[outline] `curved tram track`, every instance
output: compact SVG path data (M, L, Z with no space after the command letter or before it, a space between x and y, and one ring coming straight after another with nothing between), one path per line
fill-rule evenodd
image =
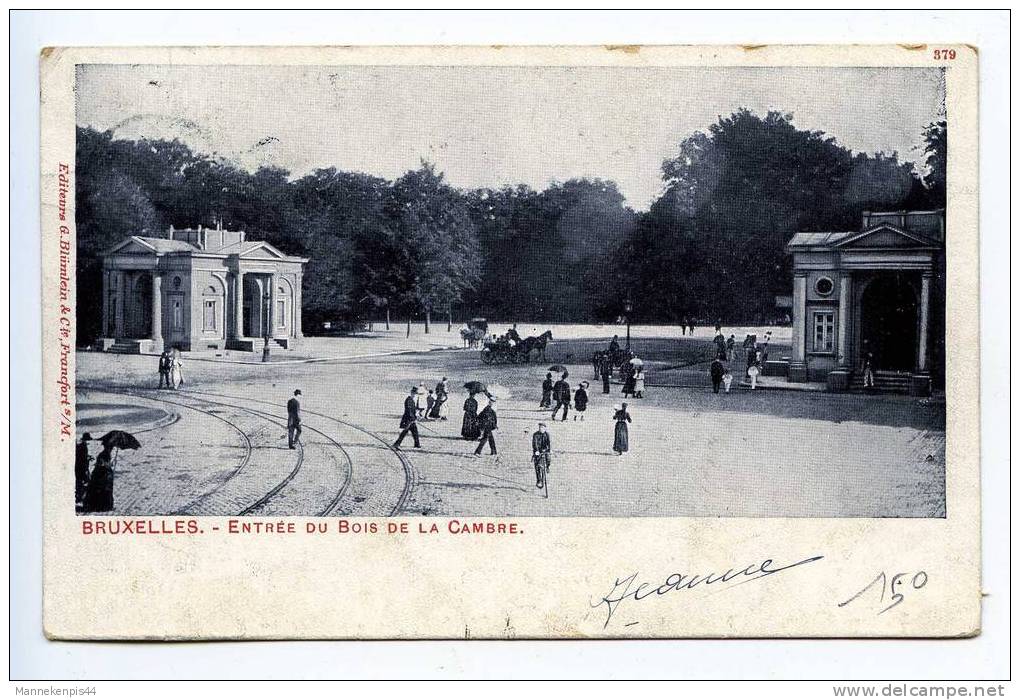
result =
M227 424L241 436L244 444L245 452L237 466L232 469L228 476L213 488L176 510L174 514L184 514L199 510L236 485L251 463L255 447L249 434L235 422L220 414L224 408L249 414L285 430L287 426L273 415L266 412L230 403L213 401L196 397L200 405L174 400L156 392L136 392L113 388L104 390L112 393L166 403L203 414ZM299 474L305 463L305 446L299 442L297 448L297 459L294 466L276 483L263 494L243 507L234 509L229 513L214 513L218 515L235 514L240 516L251 515L274 504ZM320 435L343 455L345 464L341 467L339 478L340 484L324 508L315 512L317 516L328 516L336 507L350 486L353 470L353 463L348 452L332 437L311 426L302 426L307 430ZM183 394L199 392L179 392Z

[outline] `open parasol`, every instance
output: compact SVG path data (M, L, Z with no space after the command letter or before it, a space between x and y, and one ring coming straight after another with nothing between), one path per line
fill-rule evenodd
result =
M125 431L119 430L112 430L100 438L100 442L107 448L112 448L134 450L140 447L139 441L131 434Z
M555 364L548 368L548 371L557 372L564 372L568 370L564 365L560 364Z
M476 381L468 381L463 386L470 394L487 393L488 391L488 387L484 382Z

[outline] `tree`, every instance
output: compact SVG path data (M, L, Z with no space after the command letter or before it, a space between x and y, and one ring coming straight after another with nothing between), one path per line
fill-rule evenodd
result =
M409 321L414 309L420 308L425 314L425 331L429 333L432 311L460 302L465 292L474 288L480 277L481 256L476 231L461 194L447 184L431 163L423 162L419 169L408 172L392 185L383 204L384 226L362 241L359 270L366 276L365 293L395 299L407 309Z
M682 141L676 155L663 163L664 194L652 207L653 221L683 230L688 244L673 279L661 283L680 288L673 295L684 300L691 316L751 321L768 319L774 311L774 296L788 292L790 273L785 244L797 231L838 231L858 228L861 209L894 208L902 204L918 181L911 163L900 163L897 154L856 155L822 132L796 129L792 115L771 111L763 117L743 108Z
M939 208L946 207L946 184L948 155L947 124L945 119L928 125L924 132L926 166L927 170L923 178L924 185L929 192L932 205Z

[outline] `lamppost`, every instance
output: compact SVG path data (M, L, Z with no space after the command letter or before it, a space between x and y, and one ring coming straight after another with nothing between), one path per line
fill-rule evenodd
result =
M625 308L627 327L626 348L629 353L631 344L631 314L633 307L631 300L628 298L625 303Z

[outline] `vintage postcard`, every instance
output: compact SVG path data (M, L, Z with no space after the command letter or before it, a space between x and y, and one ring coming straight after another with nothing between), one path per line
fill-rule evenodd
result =
M964 45L854 46L255 48L51 48L41 54L44 468L44 631L56 639L381 639L394 638L955 637L981 632L978 400L977 53Z

